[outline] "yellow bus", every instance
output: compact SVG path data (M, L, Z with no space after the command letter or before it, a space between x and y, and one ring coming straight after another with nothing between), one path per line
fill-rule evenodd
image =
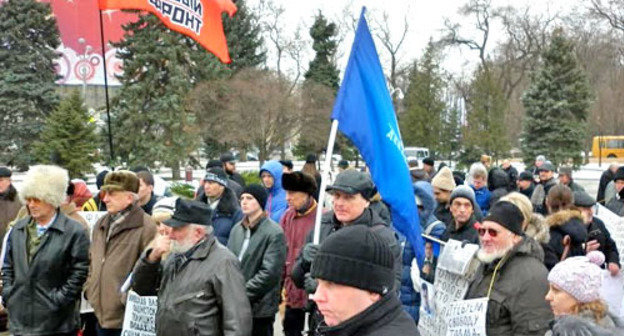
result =
M624 134L619 136L597 136L593 137L592 152L592 157L615 158L620 158L624 157ZM600 148L598 147L600 143Z

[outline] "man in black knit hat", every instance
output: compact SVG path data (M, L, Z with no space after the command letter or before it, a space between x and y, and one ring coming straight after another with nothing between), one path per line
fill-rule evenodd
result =
M318 280L318 286L313 297L324 320L319 326L317 332L323 335L359 336L372 335L419 335L415 323L404 310L393 288L394 284L393 270L394 266L394 256L387 243L371 228L363 225L355 225L343 229L328 237L321 246L312 264L312 276Z

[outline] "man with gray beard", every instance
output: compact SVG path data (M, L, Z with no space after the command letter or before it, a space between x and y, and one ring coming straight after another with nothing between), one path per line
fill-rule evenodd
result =
M548 328L549 322L554 317L544 298L548 290L548 272L543 263L544 254L542 249L536 241L526 236L522 230L523 214L517 206L507 201L499 201L492 206L488 215L477 227L480 246L477 256L481 263L469 288L466 299L489 297L487 309L487 336L504 335L543 335Z
M152 247L145 251L136 265L134 271L133 289L141 295L158 295L158 308L156 316L156 332L157 336L182 335L210 335L247 336L251 335L252 318L250 304L246 294L245 282L238 259L225 247L219 243L212 232L210 207L202 202L178 199L172 218L162 222L170 228L168 235L158 237ZM171 252L163 262L163 256Z

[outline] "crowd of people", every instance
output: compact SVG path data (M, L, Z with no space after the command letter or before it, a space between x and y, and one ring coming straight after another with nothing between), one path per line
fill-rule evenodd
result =
M291 161L265 161L258 174L261 184L247 183L236 171L235 158L229 152L210 162L194 199L161 197L154 194L154 177L146 167L100 172L95 180L99 191L92 196L83 181L70 181L66 170L56 166L31 166L18 190L11 183L12 170L0 166L0 232L2 236L2 302L8 313L8 327L13 335L91 335L121 335L128 292L157 296L158 307L154 320L157 335L274 335L275 316L280 316L283 335L417 335L422 292L420 279L434 283L437 258L430 240L425 245L425 260L417 264L413 247L402 234L394 229L388 205L383 202L369 174L340 161L339 172L327 188L332 204L321 212L319 242L314 239L320 181L314 154L307 157L303 171L294 171ZM433 159L409 163L420 229L425 236L445 241L451 239L478 245L479 266L464 299L487 297L487 335L572 335L572 331L589 331L583 335L622 335L624 324L599 297L603 270L617 277L621 268L617 246L603 222L592 213L596 200L573 180L571 167L556 167L543 156L536 157L535 166L519 173L507 159L496 167L486 154L464 174L442 164L436 171ZM601 177L597 200L619 216L624 216L624 167L611 166ZM90 227L77 210L106 212ZM82 299L90 304L94 312L80 315L78 305Z

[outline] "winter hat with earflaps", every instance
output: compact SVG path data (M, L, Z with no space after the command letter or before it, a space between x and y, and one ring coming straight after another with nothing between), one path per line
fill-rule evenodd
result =
M591 251L585 256L571 257L564 260L555 265L548 275L548 281L554 284L572 296L578 301L582 303L588 303L600 299L602 283L602 269L598 266L603 264L605 260L605 256L599 251Z

